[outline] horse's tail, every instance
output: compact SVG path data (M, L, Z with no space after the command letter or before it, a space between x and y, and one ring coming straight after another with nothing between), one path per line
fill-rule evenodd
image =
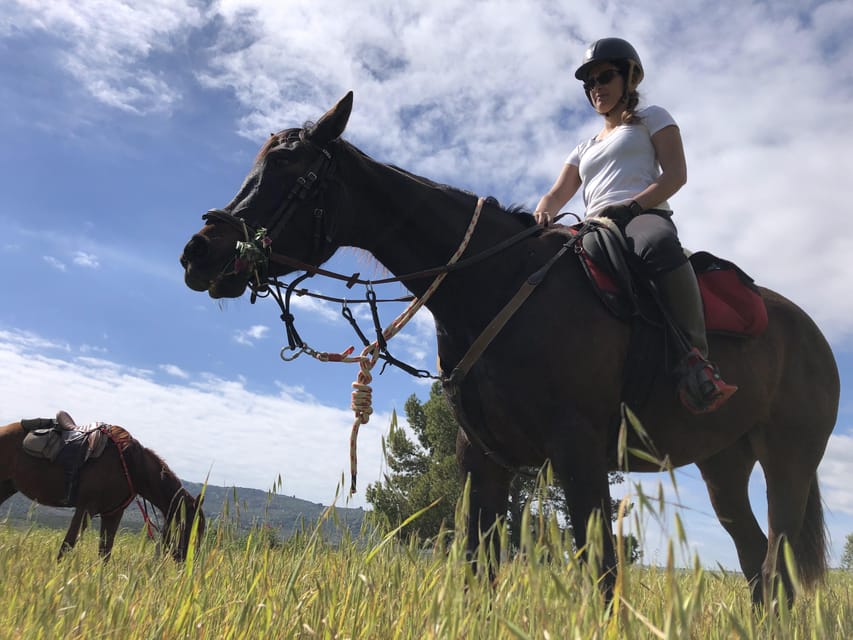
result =
M825 523L822 502L818 483L817 472L812 476L810 489L805 509L803 524L798 538L793 548L800 580L803 586L809 589L815 586L824 579L828 566L827 530Z

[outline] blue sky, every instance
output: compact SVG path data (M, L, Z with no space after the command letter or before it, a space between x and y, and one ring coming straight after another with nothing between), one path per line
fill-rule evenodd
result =
M848 2L659 2L641 10L628 3L476 2L438 0L418 9L384 1L308 3L237 0L214 2L150 1L139 7L110 1L10 0L0 10L0 265L5 275L0 322L0 423L67 410L80 422L105 421L123 425L162 455L182 478L269 489L281 475L284 493L328 504L348 471L349 397L355 366L278 359L285 337L274 303L244 299L218 303L185 287L177 257L206 210L229 202L268 133L316 118L351 88L356 100L346 137L374 157L456 186L532 207L553 179L572 146L596 131L597 122L572 74L589 40L618 34L633 41L645 63L644 100L667 107L681 125L688 160L689 182L672 200L684 244L735 260L761 284L778 290L810 312L830 340L841 368L843 392L839 419L820 472L836 560L853 526L853 494L848 481L853 455L850 380L853 327L850 149L853 106L853 6ZM707 565L737 566L733 546L714 518L695 466L679 470L677 497L664 476L631 477L654 496L661 481L669 501L680 503L691 547ZM429 386L394 369L374 379L374 414L359 436L360 490L351 503L363 506L363 488L381 474L381 435L412 392L426 399ZM299 299L296 314L302 336L319 350L340 351L356 340L335 306ZM419 367L436 370L431 317L422 312L391 345L392 353ZM344 250L329 266L381 278L382 267ZM647 524L646 558L665 558L663 542L674 530ZM753 487L759 521L764 521L760 472ZM314 279L311 288L332 293L335 287ZM403 307L388 306L382 320L392 320ZM390 298L405 293L394 285L379 293Z

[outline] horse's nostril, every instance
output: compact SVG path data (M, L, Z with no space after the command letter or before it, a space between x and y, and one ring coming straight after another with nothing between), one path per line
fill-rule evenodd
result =
M181 264L186 266L190 261L204 257L207 252L207 240L200 235L196 234L190 240L185 247L181 259Z

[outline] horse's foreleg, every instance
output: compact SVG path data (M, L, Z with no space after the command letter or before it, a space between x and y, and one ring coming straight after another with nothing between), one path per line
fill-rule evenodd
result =
M597 553L599 540L601 545L600 558L601 580L600 587L607 601L611 600L616 578L616 557L612 533L612 513L606 449L597 432L590 428L582 418L576 416L571 423L571 442L562 442L554 450L551 460L553 468L565 492L576 545L579 550L583 550L585 558L589 559ZM588 530L589 523L593 523L598 527L597 531ZM593 514L600 514L599 518L590 519Z
M105 563L109 560L113 546L117 530L123 514L120 510L118 513L106 515L102 514L99 541L99 554Z
M88 515L85 509L80 508L76 508L74 512L73 516L65 537L61 545L57 558L60 561L67 552L73 549L80 535L85 531L88 521Z
M467 555L476 568L476 552L482 536L488 536L487 559L490 575L494 579L496 565L500 562L501 554L500 543L496 523L506 517L508 500L509 486L514 474L509 470L498 464L477 447L469 442L460 429L457 439L457 459L463 479L470 478L469 506L467 516Z
M748 486L750 475L756 460L748 441L744 438L731 447L697 464L705 481L711 502L719 521L732 538L735 544L741 568L751 588L753 604L760 605L763 601L762 565L768 548L768 541L753 513L748 496Z

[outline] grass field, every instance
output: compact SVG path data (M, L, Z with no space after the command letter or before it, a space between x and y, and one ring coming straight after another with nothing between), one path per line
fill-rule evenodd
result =
M86 638L213 638L379 638L540 638L544 639L645 638L762 638L853 638L853 574L835 570L817 593L801 595L791 610L784 603L771 615L753 611L745 581L740 574L629 565L620 575L614 610L609 616L586 565L578 563L558 529L546 525L539 540L524 539L522 553L503 565L494 586L472 573L452 532L430 549L400 544L390 537L327 544L315 532L307 531L281 543L263 528L241 536L224 524L209 526L202 548L183 565L155 557L155 545L142 534L120 533L111 562L103 566L97 557L97 535L90 530L72 554L59 564L54 560L63 532L38 528L22 529L0 524L0 638Z

